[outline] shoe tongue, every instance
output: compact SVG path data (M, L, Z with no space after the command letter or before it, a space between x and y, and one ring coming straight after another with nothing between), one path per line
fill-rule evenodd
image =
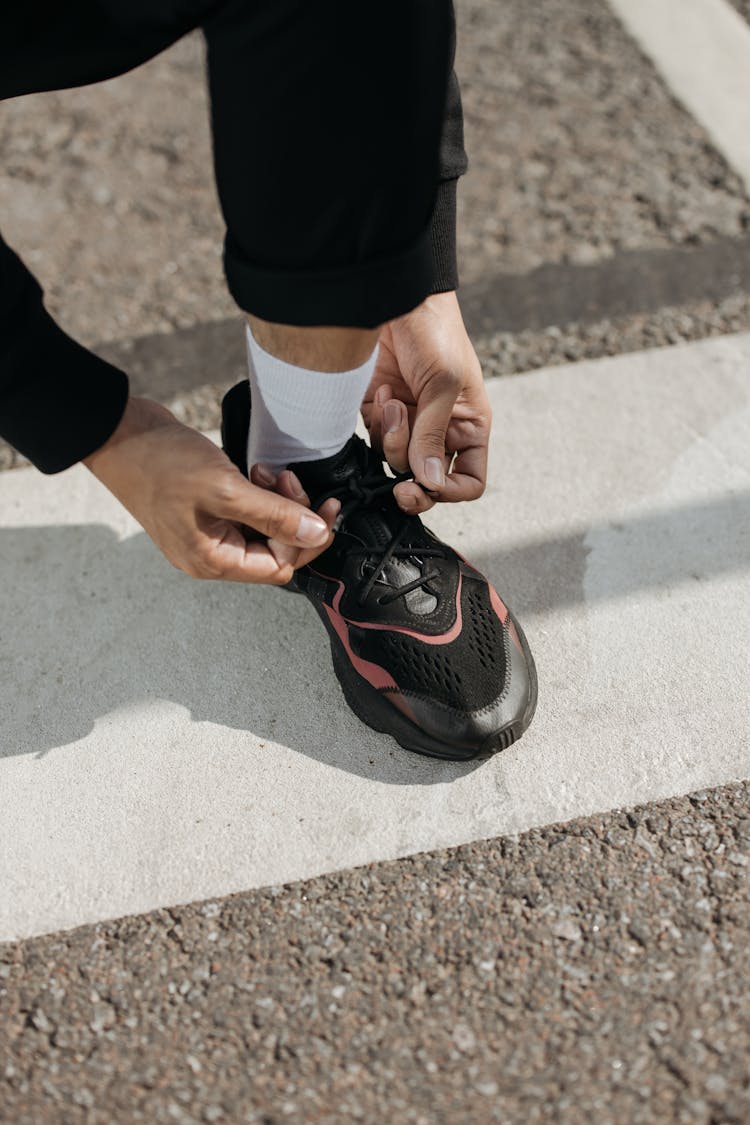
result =
M343 483L352 476L363 471L366 464L366 445L357 435L353 435L339 452L329 457L313 461L293 463L288 466L296 474L309 496L314 508L318 497Z
M302 462L288 465L296 474L309 496L313 507L317 506L318 498L355 476L360 476L369 468L380 467L386 480L382 465L363 440L354 434L341 451L331 457L311 462ZM377 556L384 553L405 519L390 493L385 493L380 502L371 507L354 509L346 519L345 528L348 533L356 537ZM422 571L413 561L398 557L392 559L380 570L379 581L395 589L419 578ZM430 614L437 605L437 597L418 587L405 595L406 603L411 613ZM346 503L345 494L341 499Z
M315 461L290 464L289 468L295 472L310 498L313 508L317 507L319 497L345 483L351 477L360 476L375 465L375 456L363 440L354 434L342 449L331 457ZM368 547L385 550L403 517L391 497L387 493L376 506L356 510L349 515L346 522L347 530L362 540ZM342 494L342 502L346 504L346 495ZM387 479L383 470L383 480Z

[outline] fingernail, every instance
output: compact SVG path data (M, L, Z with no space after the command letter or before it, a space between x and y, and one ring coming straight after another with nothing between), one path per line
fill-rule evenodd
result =
M425 459L424 468L425 476L430 483L441 486L445 484L445 475L442 460L437 457L429 457Z
M304 513L300 518L297 535L297 541L304 545L312 547L321 545L327 539L329 532L327 525L317 517L308 513Z
M276 477L272 470L266 466L261 464L256 464L254 467L254 473L257 479L262 483L270 486L276 484Z
M385 404L390 397L391 391L387 385L383 385L376 390L375 401L381 406Z
M290 487L293 495L299 499L305 498L306 494L296 474L292 470L287 470L288 474Z
M392 433L398 430L401 424L401 404L392 400L385 404L383 414L386 433Z
M329 525L332 532L337 532L342 527L341 508L341 503L336 499L331 499L326 502L324 506L326 513L326 521Z

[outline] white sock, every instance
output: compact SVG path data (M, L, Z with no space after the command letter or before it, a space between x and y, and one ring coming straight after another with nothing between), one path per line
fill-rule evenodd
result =
M378 346L362 366L347 372L317 372L294 366L263 351L247 326L246 334L252 410L247 452L248 468L260 462L276 471L294 462L317 460L335 454L344 446L355 430L358 413L376 363Z

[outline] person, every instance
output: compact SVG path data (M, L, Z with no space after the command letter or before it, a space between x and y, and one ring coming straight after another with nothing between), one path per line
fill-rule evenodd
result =
M223 403L223 451L151 400L129 396L127 375L68 338L45 311L40 285L0 237L0 434L44 473L56 473L82 461L136 518L171 563L193 577L282 585L308 596L328 631L335 669L350 707L366 722L416 752L460 760L506 747L527 728L536 706L536 673L523 631L486 578L423 525L420 517L436 503L477 499L484 490L491 416L480 365L463 324L456 294L456 182L467 166L459 88L453 70L455 23L451 0L383 0L374 8L331 0L76 0L65 6L30 0L0 17L0 99L94 82L118 75L146 61L197 27L205 35L216 180L226 227L224 266L229 290L246 317L249 378L228 392ZM352 433L361 408L369 433L369 445Z

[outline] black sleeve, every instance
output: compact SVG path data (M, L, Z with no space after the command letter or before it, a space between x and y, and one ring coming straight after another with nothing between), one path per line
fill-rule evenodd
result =
M0 236L0 435L46 474L62 471L95 451L109 439L122 417L128 397L128 379L125 373L83 348L60 329L44 308L41 286Z
M459 85L455 72L451 68L446 102L440 148L440 164L438 192L432 222L432 238L434 271L433 292L451 291L458 288L458 277L456 239L456 210L457 180L468 169L468 161L464 146L463 116ZM451 67L455 57L455 21L454 17L451 50Z

